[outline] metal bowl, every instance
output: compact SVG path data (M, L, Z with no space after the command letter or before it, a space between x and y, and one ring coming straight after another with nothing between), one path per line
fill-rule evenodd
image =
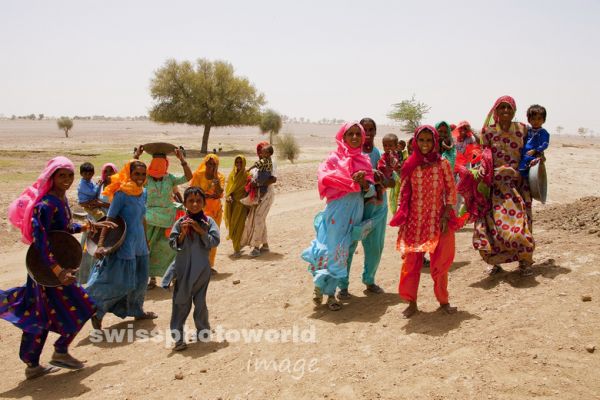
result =
M49 245L49 250L58 264L63 268L70 269L74 269L79 268L82 257L82 249L78 240L72 235L64 231L51 231L47 234ZM29 276L36 282L42 286L55 287L62 285L54 273L44 261L41 254L36 246L33 243L29 248L26 257L26 265Z
M544 162L541 158L539 161L530 167L529 175L528 179L532 197L539 201L543 204L546 202L547 194L547 177Z
M111 254L117 251L123 243L125 239L127 231L127 225L123 218L119 217L113 221L117 224L116 228L107 230L103 246L106 250L106 254ZM96 231L96 232L88 234L86 244L86 248L89 254L94 255L96 251L101 234L101 230ZM99 222L106 221L108 217L103 217L97 221Z

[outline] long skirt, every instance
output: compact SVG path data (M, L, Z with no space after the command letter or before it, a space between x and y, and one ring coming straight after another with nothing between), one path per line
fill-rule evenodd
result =
M485 262L491 265L506 263L517 261L524 262L529 264L533 262L533 253L535 246L532 230L531 195L529 185L525 179L520 186L512 177L496 175L491 190L491 198L492 208L485 217L476 221L473 239L473 245L479 252Z
M346 278L348 273L347 269L350 245L361 235L355 235L355 231L360 226L364 208L362 193L350 193L341 198L329 202L323 212L318 213L314 220L314 225L316 232L316 237L308 248L303 251L301 258L309 263L309 271L313 276L314 285L321 289L322 293L329 296L334 295L340 280Z
M149 256L149 276L152 277L162 276L177 254L169 245L169 241L165 233L167 229L151 225L147 225L147 235L149 242L150 253Z
M268 239L266 221L267 216L274 200L274 190L273 186L269 186L265 195L261 199L259 204L250 208L246 220L243 233L241 239L241 247L249 246L258 247L268 243Z
M144 315L143 306L148 280L148 256L137 256L132 259L122 259L114 255L110 255L94 264L88 284L87 291L97 305L97 317L101 319L108 312L112 313L121 318L129 317L138 317Z

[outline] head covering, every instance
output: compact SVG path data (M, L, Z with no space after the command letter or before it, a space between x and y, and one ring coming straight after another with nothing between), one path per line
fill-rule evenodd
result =
M111 176L111 183L107 185L102 193L103 195L108 197L111 201L114 195L117 191L121 191L126 194L132 196L140 196L143 192L143 187L136 184L131 178L131 173L130 169L133 162L141 162L145 167L145 164L138 160L129 160L121 170L121 171Z
M107 163L103 165L101 171L101 178L103 182L106 182L108 177L108 169L111 168L114 174L115 173L117 172L117 167L115 164L111 163Z
M390 222L390 226L400 226L406 223L408 218L410 197L411 197L411 189L410 178L415 169L420 165L437 162L441 160L441 156L438 151L439 147L439 135L436 129L430 125L422 125L417 128L413 137L412 144L412 153L404 163L401 170L401 177L402 181L401 190L399 197L399 205L396 213ZM418 146L418 139L419 135L427 130L431 131L433 135L434 143L432 150L424 156Z
M246 158L242 155L237 155L234 160L234 165L232 170L229 175L227 180L226 191L226 196L228 196L242 188L246 185L248 174L246 171ZM238 170L235 164L238 158L242 160L242 167Z
M517 109L515 100L510 96L506 95L497 99L488 114L484 122L483 126L482 131L488 127L492 125L492 120L495 125L498 121L497 108L502 103L508 103L513 109L516 112Z
M267 141L263 141L259 143L256 148L257 155L260 157L262 149L265 147L270 145L271 144Z
M218 170L219 162L219 158L216 154L210 153L205 156L205 157L194 173L192 178L190 181L190 186L200 187L206 194L214 194L212 190L212 179L206 179L206 165L208 161L212 159L216 163L217 169L216 173L214 178L219 179L222 187L224 184L224 177Z
M167 174L169 163L168 159L165 157L153 157L148 167L148 175L154 178L158 179L163 177Z
M459 123L452 131L452 136L453 136L455 140L462 141L461 137L460 136L459 130L464 127L469 127L468 131L466 133L466 137L470 137L474 135L473 134L471 127L470 129L470 123L465 120L460 122Z
M367 181L374 182L374 177L370 160L368 156L362 152L362 145L364 144L366 137L364 129L358 122L347 122L341 126L336 135L337 150L330 153L328 157L324 162L320 164L318 171L318 186L321 199L326 198L330 201L340 198L351 192L357 192L361 190L360 185L353 181L352 177L357 171L365 171L365 178ZM345 133L353 126L358 126L362 137L360 146L356 148L352 148L345 142L344 137Z
M52 188L53 183L52 176L59 169L63 168L74 172L74 165L68 158L60 156L48 161L45 168L34 183L23 191L20 196L9 205L8 214L9 219L12 225L21 230L22 236L22 241L27 244L31 244L33 240L33 229L31 221L34 207Z
M445 121L441 121L437 123L436 122L435 129L438 130L438 136L439 134L439 127L443 125L446 126L447 131L450 139L452 142L452 131L451 127L449 123Z

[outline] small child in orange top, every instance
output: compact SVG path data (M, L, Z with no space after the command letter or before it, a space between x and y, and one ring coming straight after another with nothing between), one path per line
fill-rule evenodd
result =
M401 173L402 180L398 210L392 219L390 225L399 227L397 246L402 255L403 261L399 287L399 295L410 303L403 313L407 319L418 311L416 299L425 252L430 253L431 259L430 269L434 284L434 292L442 310L449 314L454 313L458 310L449 304L447 287L449 269L454 259L455 251L454 231L460 227L460 222L454 215L453 207L456 202L456 191L453 175L449 162L441 157L438 150L439 135L434 127L426 125L417 128L412 143L412 155L404 162Z

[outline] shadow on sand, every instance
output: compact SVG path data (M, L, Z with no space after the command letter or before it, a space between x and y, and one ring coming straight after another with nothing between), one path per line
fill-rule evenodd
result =
M497 286L503 282L507 283L516 288L531 288L540 284L535 278L539 276L550 279L554 279L559 275L570 273L571 269L560 266L556 264L554 259L549 259L539 264L535 264L532 268L534 275L526 277L521 276L519 270L515 269L511 271L504 271L494 275L488 275L479 281L471 284L470 287L479 288L486 290L489 290Z
M478 316L465 311L460 310L454 314L447 314L440 310L438 310L431 312L424 312L420 311L410 318L407 323L403 328L407 334L414 333L423 334L431 336L442 336L453 330L459 328L462 322L467 320L474 319L480 320L481 318Z
M394 306L402 301L397 293L390 293L374 294L364 291L367 295L363 297L352 296L352 298L343 302L343 308L339 311L330 311L325 304L315 308L313 312L309 317L336 324L342 324L350 322L378 322L390 306Z

